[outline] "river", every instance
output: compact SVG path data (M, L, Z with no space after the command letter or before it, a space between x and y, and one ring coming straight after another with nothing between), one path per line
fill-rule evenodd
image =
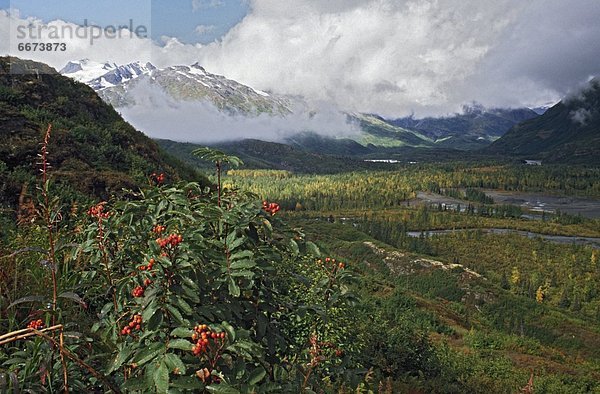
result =
M466 229L444 230L412 231L406 233L411 237L419 237L423 233L427 236L452 234L452 233L468 231L479 231L492 234L515 234L534 239L535 238L540 238L552 242L564 244L569 244L588 245L595 249L600 249L600 238L573 236L562 236L542 234L538 233L520 230L497 228L483 228L479 229Z

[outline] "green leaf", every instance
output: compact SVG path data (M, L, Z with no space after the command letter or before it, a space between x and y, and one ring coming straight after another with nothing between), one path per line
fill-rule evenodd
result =
M235 342L236 338L236 335L235 330L228 322L224 321L221 324L221 325L225 330L227 332L229 341L231 342Z
M156 299L153 299L149 304L144 310L142 314L143 321L149 321L151 317L155 314L158 309L158 305Z
M268 318L263 314L259 314L257 318L257 334L259 338L263 338L265 336L268 323Z
M231 271L231 277L244 277L250 279L254 276L254 271L242 270Z
M193 334L193 331L186 327L178 327L171 331L170 336L174 337L185 338L191 338Z
M119 352L115 358L111 366L107 372L107 374L109 374L114 371L120 368L126 360L130 357L133 352L133 348L127 347L119 351Z
M195 390L196 392L200 392L200 390L204 388L204 384L196 377L191 377L185 376L187 377L183 377L175 378L171 383L171 387L189 390Z
M244 250L233 254L230 256L230 260L233 261L242 259L249 258L253 257L254 253L252 251L248 250Z
M206 388L210 393L223 394L240 394L240 391L233 387L224 383L219 383L221 384L207 386Z
M87 308L87 305L81 297L77 294L73 292L64 292L58 295L59 298L63 298L70 299L80 304L83 308Z
M191 351L193 346L193 345L190 341L183 339L175 339L168 342L168 348L174 349L178 349L187 351Z
M177 304L181 310L185 313L189 315L193 314L193 308L184 300L180 297L177 297L177 301L176 299Z
M167 393L169 386L169 371L164 360L160 364L160 365L156 370L153 375L155 388L156 388L156 392L161 394L163 393Z
M316 244L312 242L308 241L306 244L307 252L317 257L321 256L321 254L320 250Z
M292 252L295 256L299 254L299 247L295 240L291 239L290 238L289 245Z
M259 366L251 372L249 377L248 380L248 384L252 385L256 385L258 383L265 377L267 372L266 371L262 366Z
M143 377L135 377L129 379L125 382L123 384L121 387L125 391L127 392L132 391L141 391L146 390L148 389L148 385L145 378Z
M46 298L42 296L27 296L18 299L11 303L7 308L10 308L19 304L29 302L44 302Z
M241 292L239 287L236 283L234 279L230 276L228 279L228 287L230 295L231 295L234 297L239 297Z
M232 241L227 243L227 248L229 251L233 251L241 246L245 242L246 238L242 237L239 237Z
M163 352L165 348L164 344L156 342L157 343L153 343L146 348L141 351L135 356L131 362L132 364L136 364L140 366L156 358L159 354Z
M152 331L153 331L159 328L162 323L163 319L163 313L161 310L157 310L147 322L147 330Z
M186 373L186 367L178 355L172 353L168 353L165 357L164 361L168 368L170 372L175 373L177 370L177 374L181 375Z
M234 261L230 264L230 268L233 270L242 269L247 269L252 268L256 266L256 262L253 260L248 259L245 259L241 260Z
M166 304L165 307L176 321L177 323L182 324L186 322L181 313L176 307L170 304Z

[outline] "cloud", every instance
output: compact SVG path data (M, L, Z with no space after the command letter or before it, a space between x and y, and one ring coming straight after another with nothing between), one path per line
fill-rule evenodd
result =
M205 9L217 8L223 5L225 5L224 4L223 0L192 0L192 7L194 12Z
M202 36L209 33L214 31L216 27L217 26L211 25L206 25L200 24L202 25L198 25L195 29L195 33L199 35L200 36Z
M574 111L571 111L570 115L571 119L574 123L578 123L581 126L585 126L590 118L592 117L592 112L589 110L584 108L580 108Z
M309 131L334 137L357 135L360 131L356 125L347 123L345 115L328 103L322 103L317 113L310 111L306 108L297 108L293 115L282 117L264 114L254 117L239 115L232 116L224 113L209 102L195 101L176 101L159 87L145 82L136 84L129 92L136 104L132 106L116 108L124 118L137 128L153 138L175 139L179 141L206 143L236 140L246 138L253 138L268 141L282 141L286 138L301 132Z
M436 0L410 1L375 0L356 1L280 0L253 0L249 15L220 41L202 49L201 58L208 68L258 88L334 101L342 106L356 110L398 116L414 112L417 116L458 112L465 102L477 101L487 106L532 106L558 99L575 83L599 72L600 42L600 2L585 0L566 2L558 0L534 1L501 0L493 2Z
M152 62L159 67L177 64L189 64L199 61L211 72L224 75L255 88L282 94L300 95L317 102L330 102L348 111L373 112L392 117L413 114L418 117L460 112L465 103L477 102L489 107L538 106L564 97L572 87L600 73L600 2L593 0L533 0L529 1L503 0L484 2L476 0L349 0L249 0L249 11L247 16L218 41L205 45L185 45L176 38L165 36L161 42L100 40L92 48L84 42L70 41L68 53L13 53L25 57L32 57L60 68L69 60L84 58L122 63L139 60ZM221 0L197 0L196 7L218 6ZM0 12L0 32L6 29L6 15ZM0 50L6 51L6 40L0 39Z

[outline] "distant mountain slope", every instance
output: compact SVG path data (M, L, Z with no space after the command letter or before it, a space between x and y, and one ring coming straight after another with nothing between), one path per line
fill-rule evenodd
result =
M49 159L58 180L67 182L75 188L101 196L107 196L110 192L119 190L124 186L131 187L147 181L147 176L155 171L165 172L171 180L183 177L191 179L198 175L190 168L163 152L156 143L124 121L111 106L103 102L93 90L87 86L60 75L55 70L44 64L15 58L0 57L0 149L0 174L11 198L16 198L25 174L37 175L36 162L43 134L49 122L54 126L49 148ZM13 71L19 69L20 73L10 74L11 66Z
M526 108L512 109L486 109L480 106L464 107L464 113L446 117L429 117L421 119L415 119L411 117L402 118L388 121L392 125L416 131L435 142L437 147L465 149L476 149L488 145L503 135L513 126L523 121L539 116L535 111Z
M136 62L125 65L119 65L107 62L103 63L97 63L86 60L69 62L59 73L85 83L92 87L95 90L99 90L117 85L136 78L141 75L156 69L156 67L150 63L143 64L140 62Z
M234 142L212 145L217 149L239 157L244 161L244 168L286 170L298 173L314 173L325 174L366 169L389 169L390 165L386 164L366 162L360 158L331 154L324 149L312 151L299 144L293 146L285 144L248 139ZM209 164L191 155L192 150L205 145L178 142L167 140L157 140L158 144L169 153L180 159L200 168L213 168ZM337 140L332 139L327 146L333 146ZM369 150L350 140L350 142L367 151ZM341 146L347 146L347 142L342 141Z
M229 114L256 115L264 113L275 115L284 115L290 113L290 102L284 98L275 96L254 89L222 76L210 73L197 63L190 66L174 66L158 69L150 63L143 64L137 62L119 66L111 63L97 63L85 60L70 62L61 70L62 74L86 83L99 93L102 98L116 108L135 105L140 100L154 99L146 96L162 92L177 101L195 101L212 103L217 109ZM157 91L151 92L154 87Z
M219 75L212 74L196 63L190 66L174 66L158 69L149 63L143 64L137 62L125 65L119 65L108 62L100 63L87 60L69 62L60 73L86 83L97 91L104 100L131 117L130 121L135 122L147 118L147 114L162 111L176 117L190 108L186 104L200 105L196 112L201 112L207 124L216 119L219 124L235 118L235 124L263 115L266 128L274 119L282 129L290 130L299 119L307 120L330 110L311 105L304 98L265 93ZM527 109L488 109L478 106L466 108L464 113L448 117L416 119L411 117L392 120L373 114L347 113L333 109L337 116L336 123L352 122L357 124L363 132L350 138L365 147L370 145L391 148L409 147L472 150L488 145L502 135L511 127L523 120L538 116L535 111ZM297 128L297 133L304 134L318 131L305 126ZM144 124L146 128L152 129L152 125ZM137 108L131 113L126 109ZM311 125L310 121L301 124ZM253 138L261 138L255 134Z
M484 152L510 155L555 162L590 164L600 165L600 81L592 80L588 88L575 97L565 99L548 110L539 117L522 123L514 127L502 137L485 150Z

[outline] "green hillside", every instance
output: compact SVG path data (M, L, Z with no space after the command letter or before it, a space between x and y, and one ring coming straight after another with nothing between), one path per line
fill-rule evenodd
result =
M484 152L511 155L529 159L540 159L550 162L575 163L600 165L600 84L599 80L593 80L587 89L576 96L562 101L547 111L542 116L522 123L513 128L488 148Z
M168 177L193 179L197 177L195 171L163 152L156 143L124 121L112 107L104 103L90 87L60 75L53 69L43 64L16 58L0 57L0 64L0 174L0 179L4 187L3 199L15 202L24 182L37 173L36 159L46 128L51 124L52 130L49 146L49 160L59 180L86 193L105 197L113 191L147 182L148 175L154 172L164 172Z

